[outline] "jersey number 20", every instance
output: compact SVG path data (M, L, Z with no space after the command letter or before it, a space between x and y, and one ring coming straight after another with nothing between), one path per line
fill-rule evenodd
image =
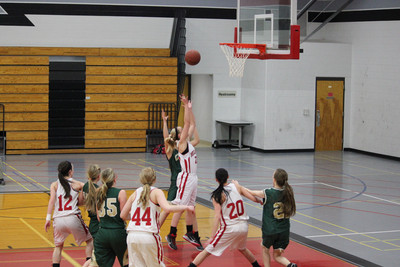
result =
M229 214L229 218L232 219L238 218L240 216L244 214L244 207L243 202L242 200L238 200L235 204L233 203L229 203L227 206L228 210L229 208L231 209Z

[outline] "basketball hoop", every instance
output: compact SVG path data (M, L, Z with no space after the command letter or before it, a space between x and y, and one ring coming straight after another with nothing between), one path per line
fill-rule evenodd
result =
M258 44L254 44L232 43L220 43L220 46L226 57L228 61L230 71L229 73L231 77L243 77L243 74L245 63L250 54L265 54L266 45Z

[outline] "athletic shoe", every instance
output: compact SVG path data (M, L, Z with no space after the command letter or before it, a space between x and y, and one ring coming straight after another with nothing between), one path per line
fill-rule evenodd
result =
M293 263L291 263L286 266L288 267L297 267L297 264Z
M204 249L200 241L200 237L198 238L196 238L196 240L199 245L200 246L196 246L196 249L199 251L203 251Z
M169 247L174 250L177 250L176 241L176 235L170 234L169 234L165 237Z
M183 236L183 240L184 239L193 245L197 247L195 248L200 251L202 251L204 249L201 244L200 239L201 238L196 238L193 233L189 232L187 233Z

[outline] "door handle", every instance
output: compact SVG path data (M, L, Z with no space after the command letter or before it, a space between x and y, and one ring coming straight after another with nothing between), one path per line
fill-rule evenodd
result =
M319 127L320 125L320 110L317 110L316 113L316 126Z

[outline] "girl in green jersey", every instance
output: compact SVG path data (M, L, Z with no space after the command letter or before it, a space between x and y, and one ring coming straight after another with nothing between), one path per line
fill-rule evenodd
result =
M297 267L296 263L292 263L282 255L289 243L290 225L289 218L295 215L296 211L296 207L293 190L288 181L288 175L286 171L282 169L277 169L273 175L273 187L262 190L250 190L244 187L245 195L255 196L263 199L262 230L262 235L263 261L265 267L270 267L270 255L269 250L272 245L273 249L273 259L284 266L293 267ZM235 181L237 185L239 184Z

